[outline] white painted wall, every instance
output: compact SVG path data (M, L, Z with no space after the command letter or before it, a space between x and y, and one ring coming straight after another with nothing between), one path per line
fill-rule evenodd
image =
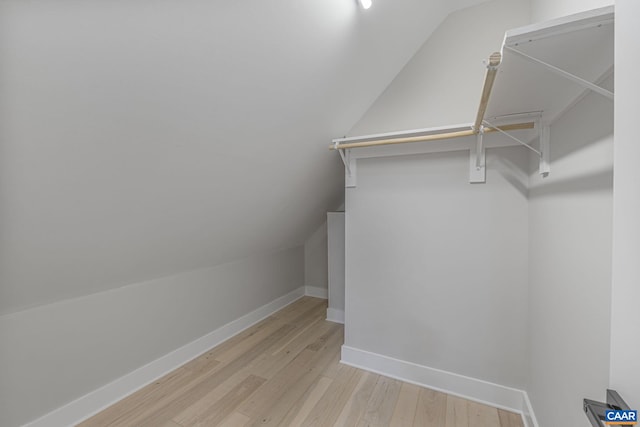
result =
M489 175L486 186L497 197L505 196L503 210L526 208L525 243L527 277L521 294L510 297L526 299L520 334L526 338L520 353L510 355L518 362L515 370L506 362L502 370L478 369L445 353L454 338L470 339L454 320L446 318L435 326L436 315L448 310L433 306L433 301L454 301L459 294L478 299L474 288L455 294L449 288L436 286L450 280L460 283L471 281L464 273L474 270L476 252L489 257L480 250L460 253L449 248L466 233L472 249L478 232L455 215L459 211L478 212L478 208L456 206L458 191L480 191L471 186L454 187L452 183L463 178L467 159L443 154L411 160L404 158L358 161L358 189L347 189L347 344L353 347L526 389L530 394L540 425L555 425L558 419L566 419L569 425L584 425L585 420L581 405L582 398L603 399L609 380L609 361L611 357L611 384L624 390L633 398L637 397L638 359L635 345L624 339L636 333L638 320L631 306L637 299L637 221L638 179L631 164L634 158L631 131L637 83L632 72L637 66L638 35L630 23L621 36L617 27L617 50L616 68L621 57L627 62L627 98L623 105L617 97L617 108L623 118L616 121L628 124L629 154L620 158L629 168L616 174L622 200L619 204L619 257L620 296L611 288L613 136L613 112L611 102L590 94L552 127L552 174L543 181L535 171L528 179L509 180L520 184L526 200L514 204L507 199L509 184L497 183ZM483 73L466 64L474 76L451 79L462 83L458 86L430 83L446 81L448 68L436 66L431 58L446 57L446 63L465 63L448 52L448 47L464 59L468 55L458 33L475 34L474 21L483 22L482 11L499 9L499 1L475 8L475 17L461 11L446 20L353 129L351 135L470 121L477 103L463 100L459 92L468 92L465 84ZM530 5L537 21L610 4L608 2L550 2L535 0ZM448 252L451 265L431 267L426 261ZM492 234L511 235L517 225L504 221ZM425 336L417 343L409 344L409 334L397 334L405 330ZM507 24L500 31L526 23L525 14ZM486 247L499 251L507 247L488 239ZM500 41L483 49L485 54L500 47ZM444 87L457 102L451 104L440 87ZM463 273L453 265L454 261L465 266ZM382 331L383 340L376 339L373 331ZM609 323L619 321L620 334ZM448 229L433 231L435 222ZM473 317L473 310L465 306L463 311ZM398 314L395 307L402 306L405 313ZM439 181L437 189L431 187L431 181ZM617 80L617 93L623 90ZM460 176L452 175L457 166ZM614 312L608 308L613 299ZM532 160L532 172L538 162ZM607 341L612 337L611 352ZM616 304L625 310L615 311Z
M328 269L327 246L327 224L325 220L304 243L304 258L305 286L324 289L328 289Z
M487 185L468 184L468 152L448 153L358 161L358 187L346 190L346 346L509 386L524 388L526 381L527 207L528 156L519 148L489 150ZM353 135L474 121L484 73L483 59L500 48L506 29L529 23L529 1L496 0L453 13L443 22L349 134Z
M527 253L527 207L528 155L520 146L488 150L487 184L471 186L468 181L469 153L465 151L374 159L358 160L358 186L346 190L346 346L499 384L522 389L526 384Z
M528 393L541 427L557 425L559 419L567 426L583 426L587 423L581 403L584 397L602 401L609 382L609 356L611 277L613 148L613 102L593 93L586 97L551 127L551 174L543 180L537 172L538 160L533 155L529 197L529 342L530 361Z
M341 202L343 177L340 159L325 148L329 140L348 131L450 10L479 0L438 1L400 0L379 3L366 12L354 1L334 0L214 1L141 0L137 2L5 0L0 2L0 214L0 315L199 268L206 268L253 254L301 245L329 211Z
M614 0L531 0L531 12L532 22L540 22L588 10L602 7L614 4Z
M340 321L344 322L345 298L345 212L327 212L327 219L328 252L329 296L327 314L327 318L331 320Z
M640 66L640 30L637 19L640 14L640 3L634 0L618 0L616 6L616 77L614 172L613 265L611 339L611 387L619 391L633 409L640 408L640 343L639 339L640 311L637 306L640 299L640 199L640 171L636 162L640 157L637 124L640 113L640 87L638 77Z
M207 269L193 271L6 315L0 317L0 425L10 427L21 425L88 393L204 335L301 286L304 279L302 246L279 252L253 257Z
M347 131L449 12L480 0L439 1L401 0L380 3L365 12L353 1L334 0L292 1L139 1L135 2L6 0L0 2L0 259L0 425L24 422L87 392L276 297L303 280L303 251L225 264L248 256L301 245L327 212L343 200L341 162L325 148L330 138Z
M483 62L493 52L499 50L506 30L529 23L529 0L494 0L450 14L428 39L361 119L350 131L350 136L473 122L478 108L486 68Z
M637 261L640 251L640 231L637 219L640 215L639 188L640 177L634 160L640 156L636 142L637 118L639 112L637 70L640 66L639 51L640 32L636 22L640 12L638 2L631 0L617 0L616 6L615 79L616 90L615 111L615 143L613 147L614 180L613 187L613 197L612 278L610 295L603 295L603 283L591 289L602 299L595 301L582 296L581 301L591 306L592 310L588 316L585 312L582 319L599 331L599 346L590 348L564 364L575 378L579 373L571 367L577 362L580 366L584 357L592 361L595 372L593 383L588 390L593 398L600 400L604 399L604 384L598 389L592 388L595 384L604 382L603 364L610 360L609 386L619 391L632 407L637 408L640 402L640 346L637 339L628 339L638 335L637 326L640 322L637 302L640 298L640 268ZM535 22L614 3L610 0L532 0L532 17ZM608 268L604 252L598 260L592 256L603 248L599 247L583 247L582 251L594 262L589 269L600 268L597 277L601 276L603 269ZM603 332L604 314L608 312L602 304L611 300L610 330ZM535 387L532 392L534 403L546 400L549 404L543 407L550 411L553 405L549 400L552 396L543 397L541 389L536 394ZM604 218L603 204L606 197L601 186L594 182L596 188L600 188L601 206L598 210ZM609 336L611 340L610 353L605 355L602 350L607 347L604 342ZM605 221L593 231L601 233L609 227ZM596 191L592 191L590 198L595 202L598 196ZM575 422L585 423L574 413ZM603 129L611 128L611 124L606 121ZM577 217L582 218L586 214L583 209ZM591 121L580 120L581 127ZM604 139L595 145L608 144ZM566 392L567 387L556 382ZM601 175L600 184L604 183L604 175ZM574 344L580 347L579 339ZM591 215L598 212L586 211ZM584 385L584 379L577 382ZM588 237L583 235L578 241ZM538 413L545 414L541 408Z

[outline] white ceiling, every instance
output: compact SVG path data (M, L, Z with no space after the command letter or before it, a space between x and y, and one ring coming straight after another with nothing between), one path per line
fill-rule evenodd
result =
M322 222L325 212L340 205L343 192L343 169L336 153L326 150L331 138L345 135L449 12L482 0L376 0L369 11L359 9L355 0L284 0L152 1L62 0L58 1L0 0L0 313L111 288L299 244Z

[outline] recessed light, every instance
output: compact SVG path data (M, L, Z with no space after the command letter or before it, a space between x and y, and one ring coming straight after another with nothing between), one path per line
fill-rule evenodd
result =
M361 5L364 9L368 9L370 8L372 4L372 0L359 0Z

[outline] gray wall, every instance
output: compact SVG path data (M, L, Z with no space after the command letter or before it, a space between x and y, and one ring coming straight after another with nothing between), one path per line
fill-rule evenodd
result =
M529 23L529 0L492 0L479 5L451 13L433 33L354 127L349 131L349 135L358 135L474 122L478 107L486 68L483 62L491 53L499 50L506 30Z
M640 28L636 19L640 14L640 3L633 0L618 0L616 6L618 14L616 20L616 70L615 135L614 158L615 167L614 182L614 217L612 307L611 387L619 390L632 408L640 408L640 342L637 338L640 321L640 311L637 306L640 299L640 220L640 170L637 166L637 161L640 157L640 146L638 142L638 118L640 114L640 103L638 81L638 70L640 66Z
M343 200L343 170L338 156L326 150L329 138L346 133L450 10L478 0L443 1L436 4L413 0L384 1L368 12L344 0L315 0L293 5L287 0L264 2L142 0L137 2L0 0L0 324L0 424L9 426L32 419L198 337L304 283L302 248L228 264L223 263L302 244L329 211Z
M532 22L539 22L584 11L609 5L614 4L614 0L531 0Z
M52 3L35 0L4 0L0 4L0 210L0 315L186 271L217 265L254 254L302 244L329 211L343 200L343 176L340 158L326 149L331 138L346 133L450 10L479 0L440 1L437 5L415 0L382 2L366 12L353 0L310 0L294 5L288 0L264 2L143 0L131 2L60 0Z
M327 216L328 244L329 292L328 309L336 310L344 315L345 305L345 212L328 212Z
M207 269L198 270L31 309L0 317L0 425L10 427L23 424L90 392L202 336L303 285L304 275L302 246L275 253L257 256Z
M384 65L388 77L377 76L349 95L351 112L337 111L332 94L359 72L349 77L343 72L311 80L311 72L330 73L323 65L360 43L347 43L369 25L355 25L357 5L334 0L305 3L305 7L293 8L286 1L265 2L151 1L124 2L63 0L53 3L30 0L0 1L0 219L0 315L200 268L206 268L256 254L299 245L342 199L342 171L340 159L325 148L335 131L346 132L427 35L408 29L404 36L388 43L408 42L396 60ZM289 33L313 28L313 41L326 50L311 48ZM354 62L372 61L373 55L352 55ZM318 99L327 96L326 105Z
M529 279L530 347L529 395L541 426L555 425L560 418L569 426L582 426L587 422L582 408L582 398L602 400L609 381L609 356L611 281L613 147L613 103L594 93L588 96L551 127L551 174L543 180L537 172L537 160L533 158L529 204Z
M552 174L544 180L537 173L537 159L526 165L496 150L490 150L487 183L478 187L465 184L468 158L456 153L358 161L358 188L347 190L347 343L355 347L528 390L541 425L555 425L559 418L567 419L568 425L584 425L581 398L602 399L609 383L612 219L613 119L612 103L590 94L552 126ZM454 14L443 23L353 130L352 134L469 121L476 99L466 100L458 93L472 91L465 85L474 78L458 80L461 86L431 84L446 79L447 67L439 67L432 59L444 57L448 63L464 64L473 49L485 54L499 48L500 43L470 42L467 50L460 33L471 34L485 12L500 10L501 2L493 2ZM495 324L491 316L482 316L469 300L490 306L495 300L484 300L472 283L487 290L506 289L508 281L517 285L503 296L502 306L514 304L513 324ZM491 340L497 331L514 339L518 350L493 371L490 359L482 357L483 343L474 342L472 331ZM612 3L607 1L582 2L533 0L530 5L536 19L546 19ZM461 336L480 349L477 361L469 361L447 353ZM473 228L470 224L480 217L479 224L488 224L483 216L494 206L501 206L505 218L493 228ZM524 15L507 7L500 31L528 23ZM507 263L503 253L497 265L489 258L508 250L525 257L525 261ZM620 366L635 366L626 355L622 339L618 340ZM638 194L630 179L620 179L621 194ZM449 308L461 299L462 319L449 319ZM616 382L633 393L632 376L619 374ZM505 179L505 159L509 173L523 168L531 176ZM632 287L624 285L618 305L633 298ZM422 336L418 342L411 342L406 334L396 334L402 327ZM621 283L630 283L632 267L622 267ZM633 234L633 223L629 216L621 235ZM509 276L518 264L527 277ZM619 320L627 332L638 322ZM487 190L486 198L470 203L475 194ZM465 330L461 324L472 318L478 320ZM627 252L633 245L628 238L622 245ZM454 104L446 98L443 87L450 91ZM499 201L482 205L488 197L496 197ZM383 340L377 340L373 331L382 331ZM634 259L632 250L620 258ZM509 213L523 221L518 225ZM516 187L522 198L514 197ZM444 286L451 281L459 287ZM509 235L506 241L495 239ZM480 332L473 329L488 326Z
M305 286L310 286L324 289L328 289L328 264L327 241L327 223L325 221L317 228L305 242L304 247L304 256Z
M346 191L346 345L359 349L512 387L523 388L526 384L527 255L527 152L519 147L488 150L487 184L471 186L468 181L469 153L464 151L379 159L358 160L358 186Z
M518 388L524 388L526 380L527 215L528 156L520 147L488 151L487 185L468 184L468 152L448 153L358 161L358 187L346 190L346 344L353 347ZM529 23L529 1L495 0L450 14L351 131L351 135L470 122L474 120L481 90L484 71L483 60L500 48L505 30Z
M555 425L560 417L570 426L584 426L586 421L582 407L582 397L603 400L609 385L612 289L611 284L612 267L613 169L613 104L597 95L589 95L552 126L551 137L552 174L544 180L534 173L531 177L530 208L530 348L531 354L529 394L540 425ZM532 0L532 19L537 22L612 4L612 0ZM616 93L624 91L616 81ZM616 33L616 45L621 38Z

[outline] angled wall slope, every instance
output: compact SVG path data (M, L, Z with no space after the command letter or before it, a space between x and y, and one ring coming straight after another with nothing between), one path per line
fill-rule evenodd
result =
M119 377L300 287L304 281L302 244L323 221L327 210L335 209L343 200L343 175L339 158L326 150L327 140L348 131L449 12L478 0L428 2L413 0L382 2L365 12L353 1L184 1L95 2L11 0L0 2L0 304L0 425L13 426L28 422Z

